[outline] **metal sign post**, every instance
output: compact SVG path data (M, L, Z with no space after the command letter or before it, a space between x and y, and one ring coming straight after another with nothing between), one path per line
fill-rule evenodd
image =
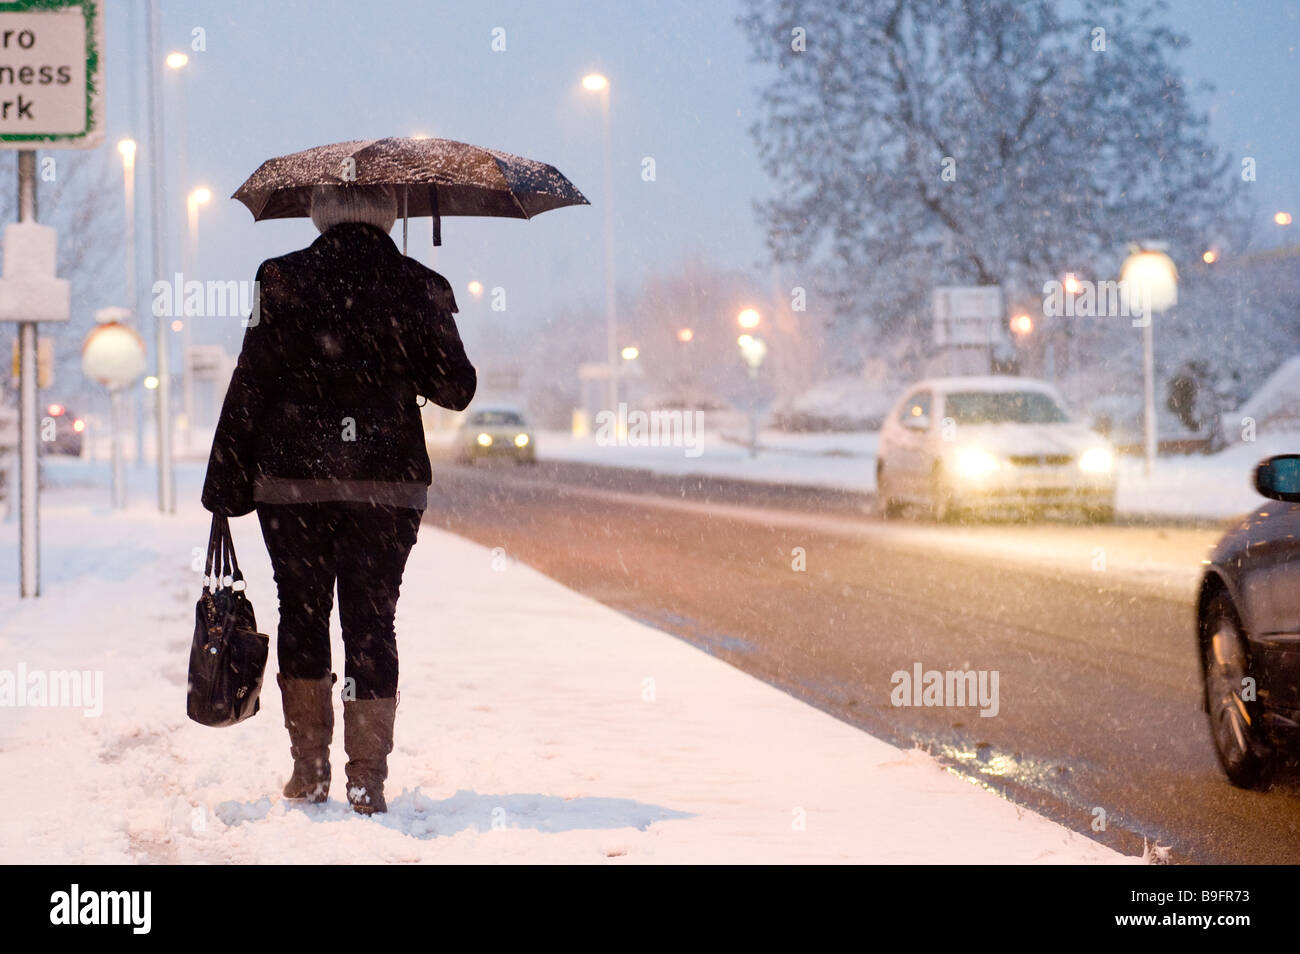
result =
M37 321L68 321L70 300L68 282L55 278L56 245L54 231L37 224L36 149L93 148L103 139L103 118L100 73L104 31L99 0L5 0L0 3L0 68L15 77L50 77L50 81L6 85L0 92L0 147L18 149L18 224L6 227L4 278L0 280L0 319L19 323L20 459L20 589L23 597L39 596L38 479L38 346Z
M38 344L36 324L30 320L19 323L20 443L20 592L22 597L39 596L39 502L37 386L38 382L37 363ZM36 155L33 150L22 150L18 156L19 223L36 222Z

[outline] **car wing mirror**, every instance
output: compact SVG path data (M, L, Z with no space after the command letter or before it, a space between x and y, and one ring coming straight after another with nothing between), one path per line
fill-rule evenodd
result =
M1254 476L1254 484L1257 491L1265 497L1286 502L1300 502L1300 454L1290 454L1273 456L1261 462L1256 468Z

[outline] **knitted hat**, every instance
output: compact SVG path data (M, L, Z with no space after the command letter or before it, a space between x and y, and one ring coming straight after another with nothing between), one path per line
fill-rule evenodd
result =
M352 186L318 185L313 187L311 198L311 219L321 233L336 225L351 222L369 223L389 233L393 228L397 213L397 202L395 189L390 185L368 186Z

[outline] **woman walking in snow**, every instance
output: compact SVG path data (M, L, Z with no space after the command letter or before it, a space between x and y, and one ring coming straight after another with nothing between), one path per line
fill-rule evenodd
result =
M401 254L389 235L397 215L396 192L389 186L318 186L312 192L311 217L322 235L307 248L263 263L256 274L259 296L225 400L212 446L201 502L216 515L239 516L256 510L272 565L279 597L278 676L294 768L284 797L325 802L331 777L329 755L334 723L329 623L336 584L345 655L343 703L348 801L359 814L387 811L383 790L391 749L399 680L394 615L405 562L414 543L432 479L417 395L456 411L466 407L476 391L476 373L462 346L452 314L458 309L445 278Z

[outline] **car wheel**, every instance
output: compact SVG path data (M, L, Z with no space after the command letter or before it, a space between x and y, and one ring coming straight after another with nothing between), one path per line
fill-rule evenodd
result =
M880 511L884 518L896 518L902 514L902 506L900 502L889 494L885 478L885 470L883 461L878 461L876 471L876 490Z
M1232 785L1244 788L1261 788L1267 785L1273 770L1273 753L1260 719L1260 707L1255 699L1243 700L1243 681L1251 675L1246 642L1232 602L1226 593L1221 593L1210 602L1203 620L1203 649L1205 656L1205 692L1211 732L1221 766Z

